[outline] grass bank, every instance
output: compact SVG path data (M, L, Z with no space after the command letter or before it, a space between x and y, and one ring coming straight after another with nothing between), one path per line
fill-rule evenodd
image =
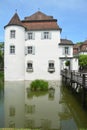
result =
M0 80L4 80L4 72L2 71L0 71Z
M4 87L4 72L2 71L0 71L0 89Z

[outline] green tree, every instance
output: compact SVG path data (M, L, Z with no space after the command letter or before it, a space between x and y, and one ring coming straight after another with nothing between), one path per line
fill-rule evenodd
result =
M4 67L4 43L0 43L0 69L3 69Z
M79 62L80 68L84 69L82 70L87 69L87 55L80 55L79 58Z

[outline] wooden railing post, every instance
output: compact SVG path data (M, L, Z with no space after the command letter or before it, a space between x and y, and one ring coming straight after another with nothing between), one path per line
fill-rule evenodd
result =
M83 85L82 94L82 104L84 108L86 105L86 95L85 82L85 74L83 74L82 81L82 87Z

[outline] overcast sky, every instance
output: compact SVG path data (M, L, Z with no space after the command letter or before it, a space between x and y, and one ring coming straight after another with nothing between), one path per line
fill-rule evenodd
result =
M17 12L21 20L25 18L23 17L29 16L33 14L39 10L44 13L48 15L50 15L54 17L54 18L58 20L58 24L62 29L61 38L66 38L72 40L74 43L86 40L87 38L87 0L0 0L0 41L4 41L4 27L10 20L14 14L16 9L17 9Z

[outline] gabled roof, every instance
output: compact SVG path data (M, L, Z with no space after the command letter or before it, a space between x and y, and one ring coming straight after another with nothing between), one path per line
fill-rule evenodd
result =
M73 45L73 42L71 40L65 39L61 39L60 43L58 44L61 45Z
M54 16L49 16L39 11L30 16L26 17L25 17L24 21L32 21L35 20L33 21L44 20L54 20L53 17Z
M22 22L21 22L19 17L17 13L15 13L9 22L5 27L12 25L14 25L23 26Z

